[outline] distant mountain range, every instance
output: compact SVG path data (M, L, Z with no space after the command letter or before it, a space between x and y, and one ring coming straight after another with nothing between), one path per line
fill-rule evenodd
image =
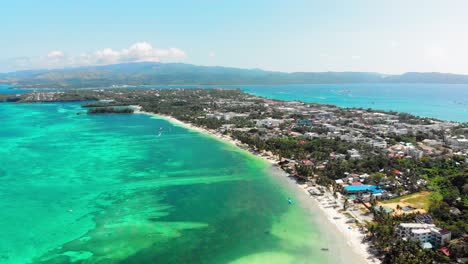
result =
M20 87L45 87L54 88L103 87L129 85L133 86L144 85L207 85L276 84L319 84L342 83L433 83L468 84L468 75L463 75L433 72L429 73L420 73L412 72L399 75L387 75L369 72L295 72L291 73L268 71L257 69L246 69L212 66L201 66L179 63L164 63L142 62L138 63L117 64L101 66L92 66L62 69L21 71L9 73L0 73L0 84L8 84Z

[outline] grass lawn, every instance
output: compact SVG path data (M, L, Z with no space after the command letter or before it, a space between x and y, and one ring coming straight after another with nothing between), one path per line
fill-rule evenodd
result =
M429 208L431 200L431 197L432 193L430 192L425 191L423 192L419 192L408 195L403 196L388 200L380 202L381 204L390 205L394 205L399 204L401 208L402 207L407 206L412 206L419 209L422 209L427 212Z

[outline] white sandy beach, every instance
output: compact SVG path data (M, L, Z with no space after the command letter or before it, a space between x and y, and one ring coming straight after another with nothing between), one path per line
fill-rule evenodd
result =
M295 180L290 178L288 174L275 165L278 161L274 157L266 155L256 155L271 164L271 175L274 177L291 192L295 194L298 204L313 213L313 217L317 225L323 226L322 230L326 230L328 236L330 241L336 241L335 244L329 245L330 254L339 255L340 263L345 263L349 264L356 263L380 263L380 261L368 252L369 244L363 244L361 239L365 236L356 228L354 224L346 223L348 217L337 211L342 208L340 205L335 209L327 204L336 202L330 192L326 192L324 196L311 196L308 192L309 186L297 184ZM202 128L181 121L172 117L141 111L141 106L132 106L137 114L148 114L168 121L176 125L184 127L188 129L212 136L214 138L241 148L242 149L248 151L248 146L228 136L219 133L215 131Z
M314 213L313 218L318 225L322 226L322 230L326 230L330 240L336 242L329 246L331 254L339 255L340 263L370 263L374 264L381 262L367 251L369 245L361 242L364 236L356 227L350 227L353 225L345 222L347 217L337 211L342 207L334 208L327 206L329 200L334 203L334 199L331 193L326 193L325 195L318 198L311 196L308 192L308 188L306 184L299 184L285 172L278 167L274 166L271 174L279 180L283 186L287 187L289 191L294 192L296 199L299 199L299 204L309 211Z

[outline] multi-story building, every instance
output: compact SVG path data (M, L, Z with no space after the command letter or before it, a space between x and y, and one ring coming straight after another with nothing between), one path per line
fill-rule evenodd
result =
M438 247L442 246L446 244L450 241L451 237L451 232L445 229L438 228L433 224L409 223L401 223L398 227L398 235L400 238L404 238L416 241L418 241L422 244L426 243L430 243L434 247Z

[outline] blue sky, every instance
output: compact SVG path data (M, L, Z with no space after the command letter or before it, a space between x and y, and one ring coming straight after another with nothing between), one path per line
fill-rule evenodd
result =
M387 73L399 73L409 71L436 71L468 74L468 14L468 1L447 0L405 1L354 0L330 1L296 0L281 1L245 0L228 1L195 0L191 1L123 0L11 0L2 3L0 18L0 49L0 72L37 68L56 68L74 66L139 61L174 61L204 65L216 65L284 71L371 71Z

